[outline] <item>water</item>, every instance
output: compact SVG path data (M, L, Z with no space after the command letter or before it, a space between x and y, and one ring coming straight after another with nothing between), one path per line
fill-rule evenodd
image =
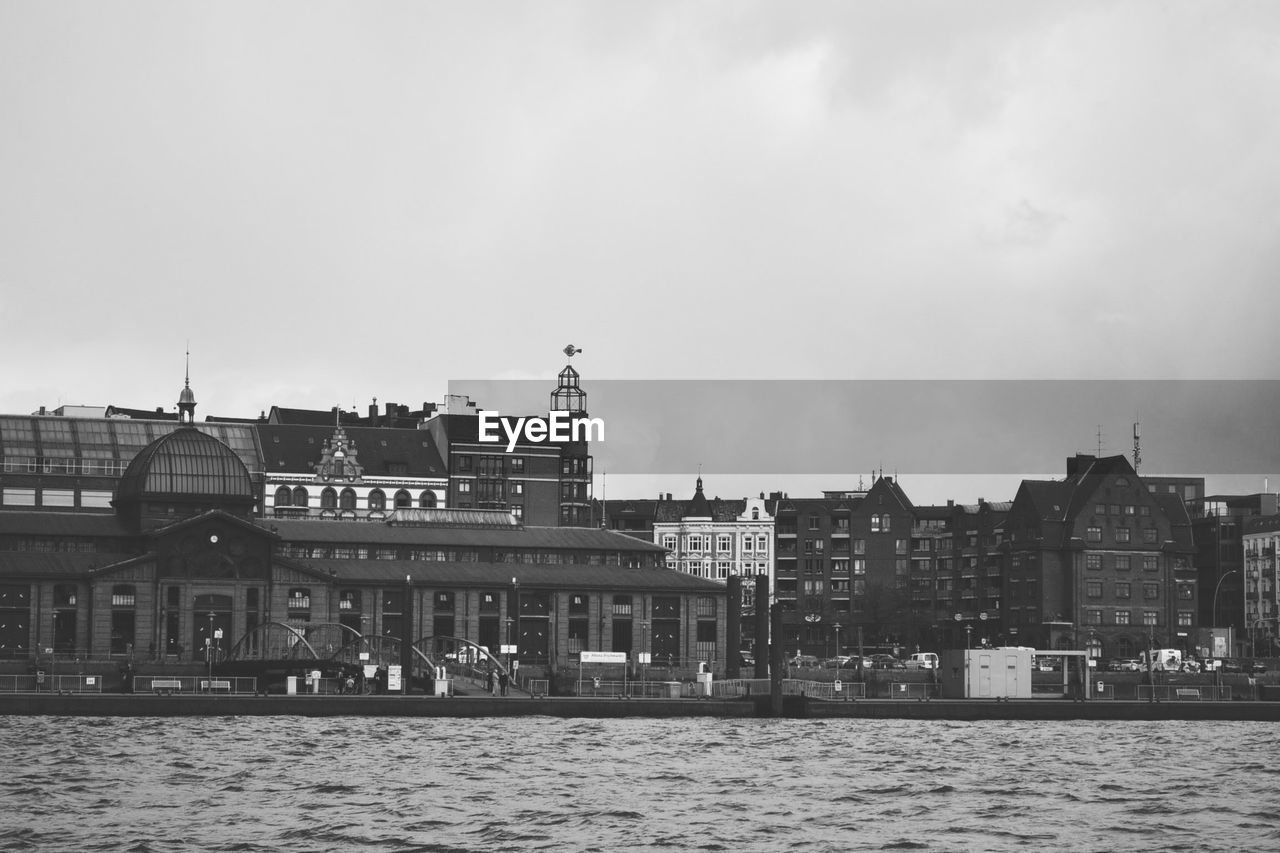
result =
M621 849L740 851L949 850L1280 850L1280 743L1263 723L921 722L910 721L467 719L233 717L192 719L0 717L0 753L6 756L0 787L0 849L55 851L611 851Z

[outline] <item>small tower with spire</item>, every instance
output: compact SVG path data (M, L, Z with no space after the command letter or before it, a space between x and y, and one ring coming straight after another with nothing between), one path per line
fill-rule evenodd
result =
M571 363L566 365L558 375L558 385L551 394L550 411L563 411L575 416L586 416L586 393L580 387L580 376ZM563 351L570 360L575 354L581 353L582 349L570 344Z
M186 354L186 369L184 387L180 393L178 405L180 423L189 426L194 426L194 413L196 406L195 394L190 387L189 374L189 348Z

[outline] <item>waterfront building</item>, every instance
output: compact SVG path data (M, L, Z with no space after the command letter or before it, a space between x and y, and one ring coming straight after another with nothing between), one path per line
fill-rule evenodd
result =
M364 515L362 524L336 516L262 517L263 476L254 425L195 423L195 399L188 386L180 399L178 422L48 417L0 419L7 489L25 490L0 513L0 658L26 660L49 648L64 659L192 660L212 646L216 656L234 643L252 643L258 629L272 623L287 624L302 633L329 622L366 634L416 639L446 636L490 647L513 643L522 664L545 669L570 666L582 650L634 652L643 649L679 668L700 660L723 672L728 647L727 594L722 584L665 569L662 547L606 530L529 525L504 509L389 506L381 518ZM42 500L57 477L69 478L71 499ZM340 473L333 458L347 428L329 428L330 475ZM81 492L111 485L110 497L84 504ZM239 440L240 452L218 434Z
M1147 647L1192 649L1196 626L1197 577L1190 518L1179 494L1149 489L1124 456L1100 457L1080 454L1068 459L1064 481L1023 480L1004 522L1005 588L1003 613L1005 630L1017 633L1019 644L1051 649L1086 648L1096 657L1132 657Z
M1249 635L1245 596L1246 576L1244 536L1247 526L1252 520L1277 514L1277 496L1268 492L1245 495L1210 495L1186 501L1192 520L1193 534L1197 550L1195 562L1199 584L1198 623L1223 634L1224 654L1246 655ZM1208 647L1210 642L1200 642L1201 647Z
M1243 610L1247 631L1247 653L1253 657L1280 657L1280 590L1280 557L1277 550L1280 545L1280 515L1271 515L1250 518L1245 522L1242 540L1244 564ZM1274 507L1276 495L1263 495L1268 506Z

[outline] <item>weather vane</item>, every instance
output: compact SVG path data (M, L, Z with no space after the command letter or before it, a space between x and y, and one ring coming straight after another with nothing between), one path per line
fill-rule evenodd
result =
M571 344L564 348L563 352L565 353L567 357L572 358L573 355L580 353L583 351L581 348L577 348Z

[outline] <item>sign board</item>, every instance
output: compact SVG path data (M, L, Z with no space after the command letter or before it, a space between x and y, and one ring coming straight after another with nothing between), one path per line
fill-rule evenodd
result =
M92 676L87 676L85 680L86 686L92 686L96 685L96 677Z
M514 644L501 644L499 654L518 654L518 646Z
M839 680L833 680L833 691L837 693L842 692L842 682Z
M402 687L401 681L402 669L400 665L388 665L387 688L388 692L393 691L400 691Z
M590 663L613 664L624 664L628 661L628 656L626 652L581 651L580 656L580 662L585 664Z
M644 652L638 654L638 663L643 664L651 664L651 653Z

